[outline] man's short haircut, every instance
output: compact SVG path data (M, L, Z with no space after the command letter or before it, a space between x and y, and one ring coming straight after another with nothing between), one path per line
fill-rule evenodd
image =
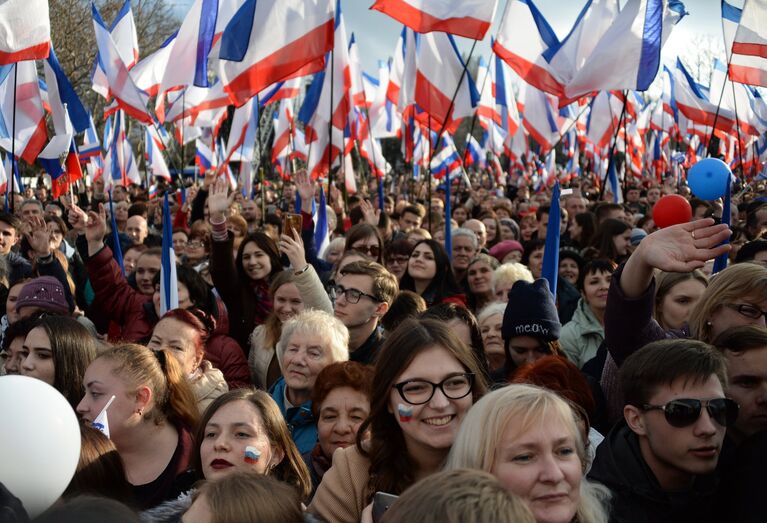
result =
M474 250L477 250L479 247L479 242L477 236L474 231L468 228L464 227L460 227L451 231L451 236L453 240L459 237L466 237L471 239Z
M758 253L765 251L767 251L767 239L758 239L746 243L740 248L735 258L734 263L739 263L749 261L753 261Z
M399 290L399 286L396 277L380 264L370 261L359 261L350 263L343 268L340 273L341 276L350 275L363 275L370 276L373 281L371 294L390 305L396 296Z
M138 202L140 203L135 203L131 204L128 208L128 218L136 215L144 217L145 219L148 218L148 208L146 204L142 202Z
M595 213L598 221L602 221L608 214L609 212L617 210L623 210L623 207L619 203L614 203L606 202L598 205L595 210Z
M26 199L22 201L21 207L23 207L27 205L33 205L37 206L40 210L43 213L44 209L42 202L36 199L32 198L29 199Z
M21 223L19 219L15 216L11 214L3 212L0 212L0 222L6 223L8 225L14 228L17 234L20 232L20 227Z
M620 369L619 380L624 396L624 404L640 407L648 403L659 387L671 385L676 380L682 378L687 382L702 383L714 375L718 378L723 388L727 388L726 361L722 353L712 346L700 341L687 339L673 339L653 342L640 349L627 358Z
M714 340L713 345L723 351L728 351L736 353L741 353L753 350L767 348L767 330L758 326L749 325L729 328L723 332Z
M410 213L419 216L419 218L424 218L425 214L423 207L418 205L408 205L402 210L401 216L406 213Z

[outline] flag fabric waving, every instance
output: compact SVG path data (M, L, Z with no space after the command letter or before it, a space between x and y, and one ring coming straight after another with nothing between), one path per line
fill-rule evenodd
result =
M0 3L0 65L29 60L45 59L49 55L50 43L50 24L48 0L7 0Z
M221 37L219 56L220 60L219 74L233 103L238 106L268 86L283 80L315 73L325 67L325 55L333 47L334 15L335 0L245 0L228 24Z
M497 7L497 0L377 0L371 9L379 11L388 15L419 33L442 32L453 34L481 41L490 27Z
M748 0L745 5L741 14L740 23L731 48L731 58L729 73L731 80L742 83L767 87L767 0Z

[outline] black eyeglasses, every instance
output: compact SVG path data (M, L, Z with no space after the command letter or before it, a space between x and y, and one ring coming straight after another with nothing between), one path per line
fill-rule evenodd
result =
M366 254L374 258L378 257L380 253L380 249L378 245L361 245L357 246L351 246L352 250L358 251Z
M460 399L468 395L471 391L474 381L474 373L464 373L450 376L438 383L417 379L409 380L393 385L403 400L412 405L421 405L429 402L432 398L436 389L439 388L447 398L455 400Z
M757 307L749 304L724 304L728 307L736 311L742 315L748 318L753 319L758 319L763 316L767 321L767 311L763 311Z
M740 407L734 400L727 398L717 398L706 401L695 399L679 399L673 400L663 405L653 405L647 404L643 405L642 410L662 410L668 423L674 427L680 428L689 426L695 423L700 417L703 407L707 410L709 416L718 424L724 427L731 425L736 421Z
M340 285L332 285L329 292L331 300L336 301L340 295L344 295L347 302L351 304L355 304L359 302L362 296L364 296L376 302L380 302L384 301L377 297L359 290L352 288L347 289Z

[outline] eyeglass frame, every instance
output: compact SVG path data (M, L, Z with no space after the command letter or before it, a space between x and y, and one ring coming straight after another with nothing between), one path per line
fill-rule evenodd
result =
M714 398L707 400L702 400L694 398L677 398L662 405L643 404L640 408L644 411L659 410L664 413L664 418L669 425L676 428L684 428L695 424L701 417L704 407L710 419L722 427L728 427L729 423L726 419L724 424L720 423L711 412L710 407L711 402L720 400L725 402L725 416L727 413L727 405L734 405L736 408L735 422L741 406L735 401L730 398ZM671 422L668 417L667 409L669 405L675 402L682 402L685 401L697 402L699 404L697 417L689 423L682 425L676 425Z
M361 245L357 246L351 246L351 250L357 251L367 255L374 258L378 258L381 253L381 249L379 245ZM375 252L372 250L375 249Z
M339 295L343 295L348 303L353 304L358 304L362 296L367 297L377 303L381 303L385 301L373 295L372 295L354 288L345 288L338 284L330 285L329 294L331 300L335 302ZM353 292L359 293L359 297L356 298L356 300L352 300L348 293Z
M453 400L461 399L469 395L472 391L475 381L475 374L470 372L466 372L464 373L458 373L450 375L438 383L434 383L427 380L419 379L410 379L393 385L392 388L397 390L402 400L411 405L417 406L426 404L432 399L437 388L439 388L443 395L447 398ZM418 403L414 403L407 399L403 390L405 386L414 382L429 384L432 388L431 393L425 401ZM465 377L469 384L467 392L459 397L453 397L447 394L444 389L444 383L449 380L460 376Z
M752 319L756 320L763 316L767 322L767 311L762 310L758 307L754 305L746 303L726 303L725 306L737 312L743 316ZM756 312L760 312L758 316L754 316L743 312L744 307L752 309Z

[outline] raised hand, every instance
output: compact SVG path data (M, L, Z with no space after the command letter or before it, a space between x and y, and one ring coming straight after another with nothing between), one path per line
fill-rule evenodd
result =
M35 252L36 256L41 257L47 256L51 253L50 239L51 235L43 218L36 216L31 216L27 221L28 226L26 231L24 233L31 247Z
M86 212L76 205L73 204L67 207L68 211L68 220L71 226L80 234L84 234L86 230L88 219Z
M217 169L208 169L205 174L203 179L202 186L203 190L208 190L216 183L217 179Z
M98 212L94 211L89 211L88 216L87 225L85 231L86 238L88 242L90 251L91 245L100 247L107 230L106 223L106 213L104 205L100 203L98 208Z
M208 197L208 206L210 219L220 223L225 217L225 215L230 205L230 201L228 197L228 184L224 178L220 178L215 184L210 187L210 191Z
M315 183L305 169L303 169L294 174L294 180L297 192L301 198L302 206L302 211L311 214L311 204L314 199L315 189Z
M366 200L361 200L359 205L364 217L364 221L369 224L375 227L378 227L381 211L380 209L375 209L371 203Z
M293 270L297 271L303 269L306 265L305 251L302 239L298 231L292 230L293 235L292 237L286 234L282 234L280 237L279 246L281 252L285 253L289 260Z
M640 296L648 287L652 280L654 268L669 272L688 272L703 267L705 262L729 251L731 247L729 244L719 245L730 236L731 232L728 226L724 224L714 225L714 220L709 218L668 227L654 232L644 238L626 263L620 282L621 287L626 297L633 298Z

